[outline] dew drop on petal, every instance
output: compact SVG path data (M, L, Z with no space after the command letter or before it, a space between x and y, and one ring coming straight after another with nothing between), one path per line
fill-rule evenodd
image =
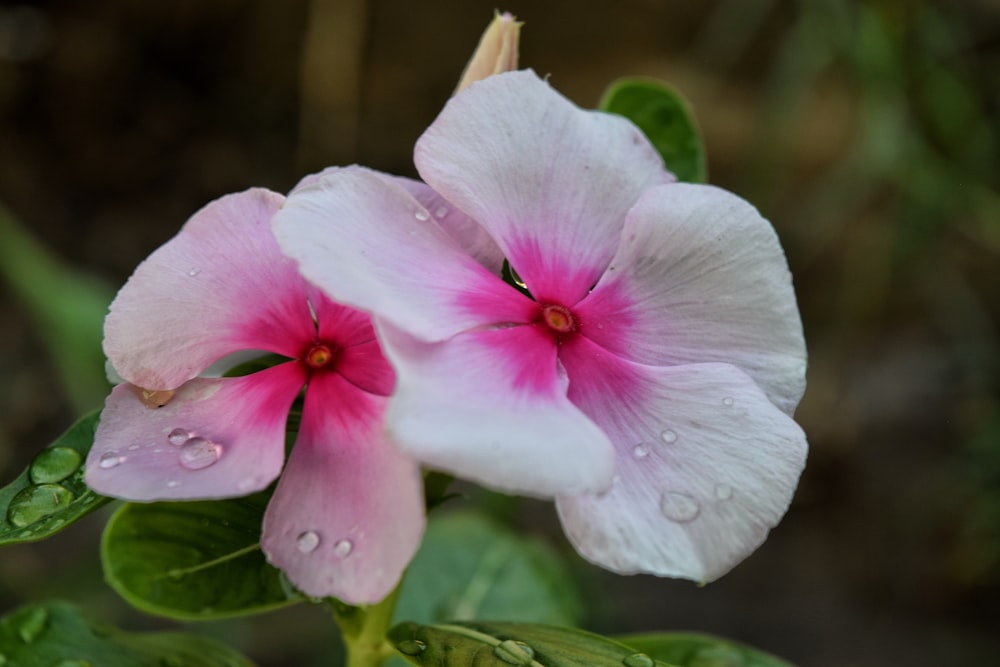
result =
M493 652L496 657L509 664L516 665L531 665L534 657L534 650L528 645L523 642L508 639L503 641L495 647Z
M426 221L429 219L429 215L424 209L419 209L414 214L415 218L419 221Z
M185 429L179 428L174 428L167 436L167 441L172 445L181 446L191 438L191 433Z
M441 206L436 209L434 213L435 217L439 218L443 218L447 216L450 210L445 206Z
M192 267L187 273L189 277L194 277L201 273L201 269L196 267Z
M644 653L634 653L624 658L622 662L625 667L655 667L655 661L648 655Z
M415 656L420 655L426 648L426 644L420 640L407 639L399 642L396 647L400 652L406 655Z
M179 481L175 480L171 480L166 483L167 488L174 488L179 487L181 483Z
M78 470L82 461L81 455L74 449L67 447L50 447L40 452L33 460L29 469L29 477L34 484L58 482L68 477Z
M310 553L316 550L320 542L320 535L314 531L304 531L297 536L296 541L296 545L299 551L303 553Z
M721 501L730 500L733 496L734 490L730 485L723 483L715 484L714 491L715 498Z
M678 436L676 432L670 429L666 429L661 434L661 438L664 442L668 444L672 444L676 442L678 438Z
M179 458L180 464L187 469L194 470L202 469L212 465L218 461L222 453L222 446L203 437L192 437L180 447Z
M734 405L734 399L731 397L726 397L722 399L722 404L727 407L730 407Z
M140 449L141 445L137 443L133 443L127 447L127 450L131 451L135 451L139 449Z
M98 462L99 467L103 469L110 469L116 467L125 461L125 457L121 456L115 451L108 451L101 455Z
M343 539L335 543L333 550L334 554L339 557L346 557L353 551L353 544L351 540Z
M649 454L649 448L644 444L637 444L633 449L633 456L638 459L646 458Z
M700 513L700 506L696 500L689 495L684 493L668 491L662 494L660 504L660 509L664 517L677 523L687 523L694 520Z

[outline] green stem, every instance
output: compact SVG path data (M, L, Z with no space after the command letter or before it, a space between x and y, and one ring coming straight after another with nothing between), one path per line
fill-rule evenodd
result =
M332 601L334 617L341 630L347 654L346 667L379 667L390 656L394 653L394 649L386 638L401 587L398 587L377 605L358 607L349 606L337 601Z

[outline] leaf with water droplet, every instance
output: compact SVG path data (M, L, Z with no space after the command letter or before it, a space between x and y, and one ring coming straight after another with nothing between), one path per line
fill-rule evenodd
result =
M93 620L72 605L60 602L32 604L10 612L0 618L0 665L23 667L134 667L138 665L161 665L165 667L216 667L220 665L235 667L253 667L249 660L217 641L200 635L174 632L154 633L129 633Z
M19 476L0 490L0 545L40 540L51 536L107 503L109 499L92 492L85 484L82 472L82 464L91 448L100 412L95 410L78 421L46 449L42 450Z
M743 644L705 634L693 633L650 633L617 637L617 640L629 645L657 660L673 663L681 667L792 667L791 663Z
M420 549L407 571L394 618L425 623L482 618L503 618L515 621L566 624L575 624L579 619L582 606L574 584L561 560L545 543L516 533L493 520L477 513L464 511L432 516Z
M117 510L105 527L101 551L105 577L109 584L132 605L143 611L173 618L202 620L257 613L299 602L305 598L282 581L280 571L267 563L259 545L261 525L269 495L262 493L243 498L215 501L127 504Z
M407 622L394 627L388 634L389 641L413 664L447 667L512 667L670 667L669 663L650 659L644 664L628 664L628 659L635 660L636 649L609 638L572 628L533 624L488 622L453 623L425 626ZM417 644L425 647L416 655L405 650Z
M666 167L682 182L706 182L707 172L704 147L694 118L684 97L665 83L653 79L625 78L614 82L603 95L599 108L603 111L625 116L639 127L663 158Z

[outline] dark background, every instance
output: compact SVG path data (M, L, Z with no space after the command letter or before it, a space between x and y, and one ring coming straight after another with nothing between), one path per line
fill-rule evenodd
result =
M647 577L617 577L579 566L591 596L587 627L604 633L681 628L715 632L756 644L806 667L998 665L1000 616L1000 174L997 169L1000 86L1000 4L994 0L843 2L824 0L511 2L502 7L525 21L521 60L582 106L594 106L607 83L621 75L644 74L668 80L690 97L707 143L711 181L751 199L778 228L794 274L810 351L809 388L797 416L811 439L810 460L793 505L765 545L732 573L707 587ZM360 162L382 170L412 175L411 146L446 100L496 5L487 1L181 0L170 2L91 0L87 2L0 3L0 201L59 258L116 289L143 257L174 234L191 213L217 195L258 185L285 192L303 175L327 165ZM10 479L84 408L100 405L100 393L67 393L30 305L0 282L0 479ZM128 609L101 584L96 544L102 519L95 516L47 542L0 551L0 611L45 595L71 598L128 628L158 624ZM205 627L239 645L262 665L327 664L313 655L336 646L321 612L307 608ZM547 533L563 548L550 505L525 503L524 529Z

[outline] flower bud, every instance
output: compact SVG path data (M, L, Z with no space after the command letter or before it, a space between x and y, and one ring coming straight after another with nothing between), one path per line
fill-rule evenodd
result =
M496 12L493 20L482 36L476 50L466 67L455 91L457 93L472 83L492 75L517 69L518 59L519 34L522 23L517 21L512 14Z

